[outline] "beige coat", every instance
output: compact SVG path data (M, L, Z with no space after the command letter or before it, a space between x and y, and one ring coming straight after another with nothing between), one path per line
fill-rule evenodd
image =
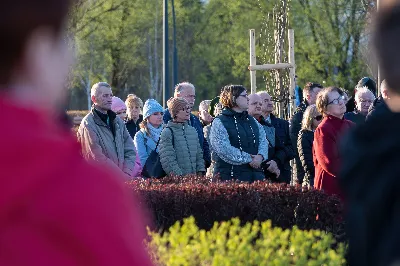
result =
M115 138L109 126L103 122L93 109L90 113L83 118L77 133L78 140L81 144L83 157L88 160L94 160L108 165L115 169L117 169L132 177L136 154L133 141L129 134L123 121L118 116L113 120L115 131ZM114 115L116 114L111 112L110 115Z

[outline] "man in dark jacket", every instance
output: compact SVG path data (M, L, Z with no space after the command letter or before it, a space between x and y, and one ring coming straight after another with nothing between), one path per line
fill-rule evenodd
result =
M294 158L295 154L294 150L289 133L289 123L285 120L277 118L272 114L274 106L271 100L271 96L265 91L263 91L258 93L262 100L263 105L262 109L263 115L262 115L266 122L270 123L274 127L276 136L280 140L278 145L282 145L283 152L280 151L278 155L282 163L279 165L280 173L279 181L284 182L289 184L291 181L291 170L290 161Z
M204 136L203 131L203 127L199 119L194 115L190 113L190 117L189 124L195 128L198 134L200 146L203 150L203 158L205 162L205 167L208 168L211 164L211 157L208 143ZM191 108L193 108L196 96L195 95L195 89L194 85L188 82L183 82L178 84L177 84L175 88L174 97L181 97L187 100ZM163 120L166 125L172 118L169 110L167 108L164 113Z
M387 100L388 96L388 88L386 80L383 80L380 87L381 94L378 98L374 100L373 104L370 106L366 120L367 120L374 116L378 116L382 114L383 113L387 113L389 110L386 103L384 102Z
M374 115L367 119L366 123L355 129L342 145L343 167L341 175L342 186L348 203L347 226L347 234L349 238L349 265L398 265L400 261L400 254L399 250L400 244L400 170L399 166L400 158L400 85L400 54L398 50L398 43L400 39L400 5L397 0L392 2L393 7L382 5L376 18L377 18L374 40L382 73L388 83L386 104L389 110L378 115Z
M293 116L290 121L290 137L294 152L295 152L294 180L300 184L303 182L304 175L305 173L301 163L299 155L297 149L297 141L299 132L301 128L301 125L304 113L306 109L309 105L315 104L317 95L319 91L323 88L321 84L309 82L304 86L303 93L304 100L296 110Z

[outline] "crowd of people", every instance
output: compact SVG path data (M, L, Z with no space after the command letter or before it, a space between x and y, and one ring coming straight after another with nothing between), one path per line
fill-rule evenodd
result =
M222 180L237 180L251 182L261 180L291 184L298 184L323 190L327 193L342 196L338 181L341 157L339 150L340 140L350 128L363 124L376 105L376 86L372 78L361 78L350 98L346 91L336 87L324 87L317 83L309 82L302 88L295 88L303 97L290 121L274 116L274 102L266 90L251 94L242 85L228 85L223 87L219 95L213 99L200 102L198 116L193 114L196 95L195 86L187 81L176 85L174 95L167 103L168 108L164 109L154 98L143 101L134 94L130 94L125 101L112 95L111 85L104 82L94 84L91 91L93 104L92 110L82 121L77 134L85 158L109 164L123 173L126 179L141 177L147 161L155 159L149 155L154 151L158 154L162 168L166 175L182 176L192 174L198 175L217 176ZM386 82L382 82L382 98L386 93Z

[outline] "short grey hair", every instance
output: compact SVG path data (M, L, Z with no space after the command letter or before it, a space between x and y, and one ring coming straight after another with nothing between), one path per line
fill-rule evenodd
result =
M191 83L187 82L182 82L180 83L175 86L175 90L174 94L176 98L177 96L177 94L183 90L187 88L191 88L191 89L195 90L195 86Z
M270 96L272 96L266 91L260 91L256 93L256 94L260 96L264 94L266 94Z
M98 94L98 89L101 87L111 88L111 86L106 82L99 82L95 84L94 84L91 89L91 96L95 96L95 98Z
M363 95L367 95L371 96L372 100L375 100L375 96L372 92L372 91L369 90L367 86L362 86L364 87L357 88L357 91L355 95L355 100L356 102L360 102L361 99Z
M199 111L205 110L208 111L208 109L211 103L211 100L206 100L202 101L199 105Z

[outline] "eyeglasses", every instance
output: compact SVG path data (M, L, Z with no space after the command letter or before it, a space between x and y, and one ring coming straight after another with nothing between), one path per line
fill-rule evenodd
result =
M180 110L183 111L189 111L192 109L189 107L184 107Z
M238 97L243 97L247 98L249 96L246 94L242 95L241 93Z
M339 105L341 101L343 103L345 102L345 98L342 94L342 96L340 96L336 99L335 99L327 104L328 105L332 104L335 105Z
M125 114L126 114L126 111L120 111L115 113L118 115Z
M315 120L320 121L322 120L323 116L322 115L318 115L314 117Z

